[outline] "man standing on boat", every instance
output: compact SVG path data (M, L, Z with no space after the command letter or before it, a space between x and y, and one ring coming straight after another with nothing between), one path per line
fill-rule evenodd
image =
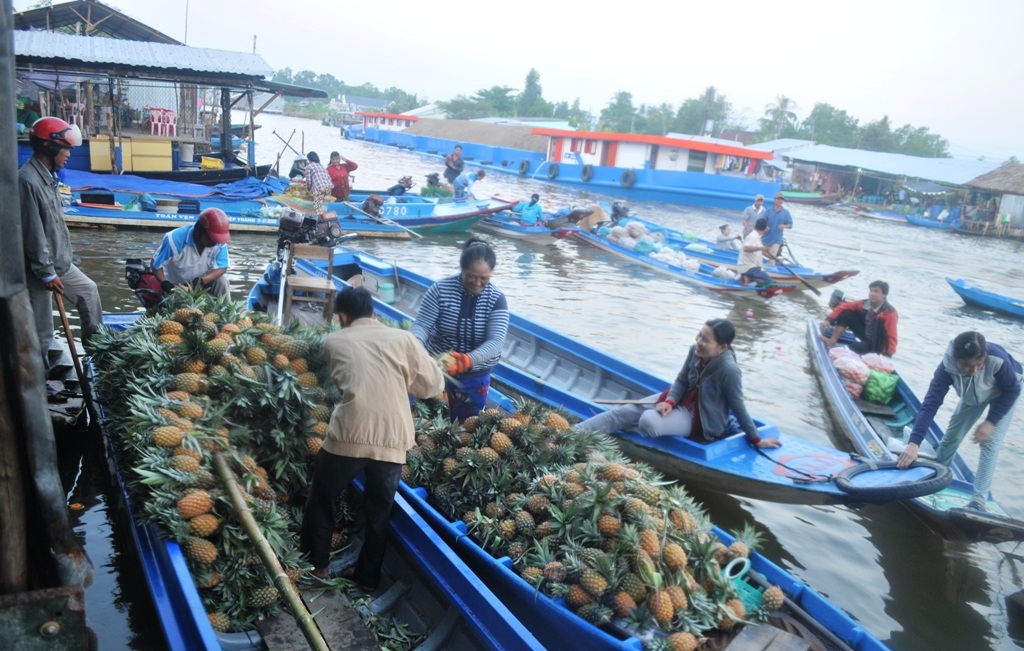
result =
M300 550L309 555L316 576L327 579L331 535L334 528L336 498L360 472L365 471L364 507L366 515L365 538L355 567L344 573L370 592L377 587L384 558L391 510L407 451L415 445L415 432L407 395L423 399L441 395L444 390L444 378L439 366L417 339L409 331L389 327L377 321L371 294L363 287L349 287L340 292L335 300L334 309L342 328L327 336L325 350L333 381L341 396L332 414L326 439L314 460L313 474L300 537Z
M305 181L306 187L312 199L314 213L320 216L323 212L323 205L333 190L333 184L330 175L321 163L317 153L312 151L307 154L308 163L305 172Z
M774 196L774 204L763 212L769 228L762 238L763 245L767 246L772 257L779 257L784 240L784 231L792 228L793 223L791 214L784 206L784 195L780 192Z
M461 145L456 145L452 153L445 156L445 163L444 178L454 187L455 180L463 173L465 164L464 160L461 155L462 149Z
M853 351L862 354L873 352L891 357L895 354L897 346L897 334L898 312L887 301L889 286L887 282L877 280L869 283L869 296L867 300L854 300L842 302L832 311L821 325L822 337L830 347L835 345L844 331L849 330L861 340L850 347ZM830 327L832 331L830 335L825 334Z
M771 284L771 277L763 270L763 256L769 254L768 247L763 244L762 238L768 227L767 221L763 216L755 220L754 229L744 239L737 266L740 272L739 282L743 284L754 282L761 284Z
M764 205L764 197L761 193L755 196L753 204L745 209L742 218L743 237L745 238L752 230L754 225L759 217L763 217L765 212Z
M524 201L519 203L513 208L513 212L521 225L526 226L546 225L546 222L542 208L539 204L539 194L533 193L529 202Z
M454 199L464 199L472 193L472 188L475 182L485 178L485 171L481 169L476 171L470 170L465 172L455 179L454 186Z
M213 296L230 298L230 287L226 274L229 267L229 261L227 245L230 241L228 216L220 209L213 207L203 210L194 224L177 228L165 234L153 261L154 274L161 283L161 288L166 295L177 285L199 285L208 289Z
M331 194L337 201L347 201L351 192L350 183L350 174L358 168L358 164L341 156L337 151L331 153L329 165L326 168L332 182L332 187Z
M72 148L83 144L79 128L53 116L38 119L31 127L30 140L34 155L19 169L18 181L28 290L43 359L43 369L49 371L48 352L53 336L53 293L58 293L76 306L81 322L81 337L84 344L102 326L102 307L96 283L73 264L70 236L64 217L63 205L58 189L58 172L67 164Z

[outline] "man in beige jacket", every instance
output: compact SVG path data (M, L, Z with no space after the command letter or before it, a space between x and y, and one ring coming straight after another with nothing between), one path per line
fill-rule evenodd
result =
M362 470L366 478L364 497L366 528L363 546L351 576L359 584L372 592L379 583L391 510L407 451L414 446L414 429L408 395L423 399L440 395L444 388L443 376L438 364L409 332L377 322L370 293L362 287L345 288L336 298L334 309L343 327L326 338L325 349L333 380L341 395L332 415L327 437L315 459L310 493L305 509L301 534L301 551L309 554L316 576L328 577L329 546L335 520L335 499Z

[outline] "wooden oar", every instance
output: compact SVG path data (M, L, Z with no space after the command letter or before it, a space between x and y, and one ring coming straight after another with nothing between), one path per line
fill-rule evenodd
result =
M81 362L79 358L75 341L71 331L70 325L62 299L62 295L58 292L54 292L55 297L65 334L70 350L73 362L79 382L79 386L88 411L94 422L98 422L98 414L92 400L91 392L86 380ZM39 343L43 346L43 341ZM47 351L43 351L44 356Z
M805 279L794 271L788 266L781 261L781 259L776 257L777 258L773 258L774 263L780 266L788 272L816 294L820 296L821 294L820 290L812 285Z
M594 399L593 402L599 404L610 404L614 405L621 404L649 405L658 403L656 399L643 398L644 399Z
M344 202L352 209L353 209L375 221L382 224L392 226L397 226L417 238L422 238L422 235L388 218L375 215L366 211L362 210L362 208L356 206L351 202Z
M311 649L329 651L329 646L308 609L295 589L270 544L260 530L258 524L244 499L235 477L222 453L216 453L213 460L214 465L228 495L235 514L277 588L293 614Z

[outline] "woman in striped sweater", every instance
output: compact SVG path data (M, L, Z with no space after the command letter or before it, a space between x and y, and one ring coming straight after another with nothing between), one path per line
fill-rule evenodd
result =
M488 243L472 237L465 245L460 258L461 273L435 282L426 292L411 331L432 355L438 356L447 374L458 382L445 380L451 419L459 422L478 413L486 403L491 371L500 361L509 322L509 312L504 294L490 283L497 258Z

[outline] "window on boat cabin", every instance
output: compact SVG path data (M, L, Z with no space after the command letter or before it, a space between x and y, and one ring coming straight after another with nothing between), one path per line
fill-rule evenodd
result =
M586 140L584 144L584 153L589 154L597 154L597 142L594 140Z
M582 140L578 138L572 138L570 142L570 152L579 152L581 149Z
M707 158L707 152L701 151L690 150L688 160L687 171L694 172L699 172L703 173L705 169Z

